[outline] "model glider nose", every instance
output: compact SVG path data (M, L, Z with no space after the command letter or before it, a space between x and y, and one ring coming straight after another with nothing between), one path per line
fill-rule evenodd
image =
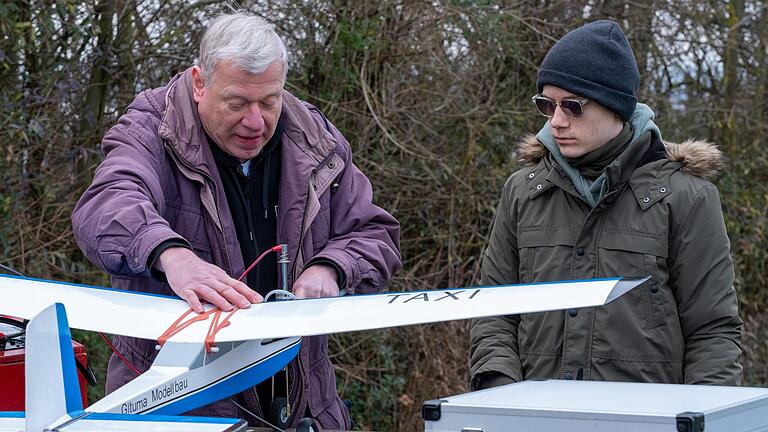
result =
M616 284L607 297L605 304L609 303L628 292L634 288L642 284L651 279L650 275L642 278L623 278L618 282Z

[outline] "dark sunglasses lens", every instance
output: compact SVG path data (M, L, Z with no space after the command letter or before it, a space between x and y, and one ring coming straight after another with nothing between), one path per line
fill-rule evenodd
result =
M556 106L554 102L544 98L538 97L534 99L537 110L544 116L550 117L554 115L555 107Z
M577 118L582 115L582 105L578 101L572 100L566 100L561 100L560 105L564 112L567 116Z

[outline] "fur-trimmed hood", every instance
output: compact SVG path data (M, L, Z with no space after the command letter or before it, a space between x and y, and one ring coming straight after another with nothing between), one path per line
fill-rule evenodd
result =
M700 140L687 140L681 143L664 142L667 158L672 161L681 163L683 172L709 180L713 179L719 176L725 167L725 157L715 144ZM545 157L548 151L535 135L531 134L526 136L518 143L515 153L520 161L530 165L535 165Z

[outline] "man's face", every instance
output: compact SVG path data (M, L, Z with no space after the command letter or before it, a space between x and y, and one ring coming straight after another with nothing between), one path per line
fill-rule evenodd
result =
M579 157L601 147L619 134L623 127L623 122L613 112L593 101L589 101L583 108L583 113L578 119L566 116L560 106L556 107L554 115L550 119L550 125L552 133L563 156L571 158ZM563 99L580 97L561 88L549 85L544 85L541 95L559 102Z
M223 60L218 63L214 71L207 71L209 78L205 80L199 67L195 66L192 71L194 92L194 99L198 104L198 110L203 127L208 134L219 147L242 162L257 156L274 133L282 106L282 90L284 86L283 63L278 61L271 63L264 72L257 74L250 73L236 66L229 61Z

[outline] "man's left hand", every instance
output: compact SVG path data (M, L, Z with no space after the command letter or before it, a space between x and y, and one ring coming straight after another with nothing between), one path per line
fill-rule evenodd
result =
M317 264L306 268L296 281L293 287L293 294L298 298L310 298L335 297L339 295L339 290L336 270L331 266L323 264Z

